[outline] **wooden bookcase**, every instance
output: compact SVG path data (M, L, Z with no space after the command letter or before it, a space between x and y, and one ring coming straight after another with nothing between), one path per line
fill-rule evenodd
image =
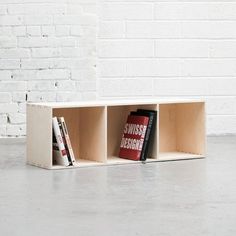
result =
M44 168L49 169L73 168L78 167L134 163L139 163L139 161L126 160L118 157L119 148L124 126L130 111L134 111L138 108L157 110L157 120L155 128L155 136L151 147L151 155L148 157L147 162L176 160L186 159L201 158L205 156L206 141L205 140L205 102L200 100L175 100L171 101L165 100L161 101L153 100L144 100L140 101L112 101L65 103L27 103L27 163L33 165ZM64 116L67 124L72 145L77 161L77 165L72 167L66 167L57 165L53 165L52 148L52 116Z

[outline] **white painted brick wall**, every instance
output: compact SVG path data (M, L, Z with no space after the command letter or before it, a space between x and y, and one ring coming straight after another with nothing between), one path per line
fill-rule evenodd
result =
M146 97L151 96L155 97L204 98L207 102L207 134L223 134L236 133L236 29L236 1L210 0L202 1L191 0L100 0L99 11L98 51L99 61L99 96L105 99L109 98Z
M95 99L104 99L148 97L160 97L203 98L207 100L207 106L208 134L217 134L236 133L236 1L210 0L202 1L192 0L54 0L0 0L0 136L18 136L25 135L25 105L26 99L33 102L38 101L63 101ZM96 80L96 64L98 60L98 72Z
M96 29L97 25L96 0L1 0L0 3L0 136L18 136L25 135L25 107L26 99L31 102L44 101L64 101L88 99L94 99L97 95L97 91L95 75L96 47Z

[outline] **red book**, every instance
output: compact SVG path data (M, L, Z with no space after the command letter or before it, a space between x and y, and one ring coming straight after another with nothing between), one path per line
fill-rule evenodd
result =
M121 142L120 147L119 157L127 159L136 160L134 161L140 160L140 158L142 150L146 132L148 124L149 119L150 118L145 116L129 115L127 121L125 125Z

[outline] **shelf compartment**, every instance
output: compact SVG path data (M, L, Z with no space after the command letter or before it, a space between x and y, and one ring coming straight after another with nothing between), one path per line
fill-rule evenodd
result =
M107 157L108 155L107 162L110 163L125 163L130 162L132 163L137 161L135 161L123 159L118 157L120 146L121 139L123 134L123 131L127 118L131 111L136 111L137 109L141 109L158 110L158 105L156 104L151 104L145 105L132 105L112 106L108 106L107 109ZM157 129L158 125L156 123L155 127L155 131L154 138L150 144L150 157L148 158L157 159L157 152L158 154L157 147L157 137L158 137L157 133Z
M65 119L70 137L72 146L76 159L78 166L87 166L98 163L106 163L105 136L105 131L106 111L105 107L83 107L81 108L53 108L53 115L58 117L63 116Z
M160 104L159 109L159 125L160 129L159 138L159 160L171 160L199 158L204 156L205 152L205 107L204 103L200 102L198 103L190 103L168 104Z

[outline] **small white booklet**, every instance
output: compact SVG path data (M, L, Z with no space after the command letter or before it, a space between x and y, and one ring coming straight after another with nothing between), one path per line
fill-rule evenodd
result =
M67 153L63 140L59 125L57 117L53 117L52 121L53 129L54 140L53 143L53 155L55 160L57 164L65 166L69 166L70 164L69 162Z

